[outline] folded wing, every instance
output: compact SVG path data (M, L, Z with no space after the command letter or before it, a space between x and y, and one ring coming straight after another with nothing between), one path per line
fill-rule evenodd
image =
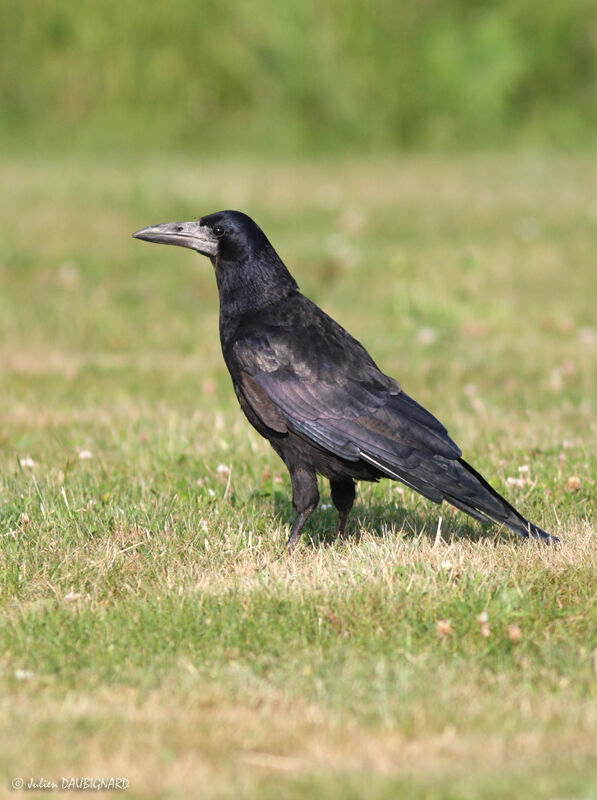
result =
M438 420L404 392L394 380L381 372L361 345L334 322L323 334L319 329L304 331L302 336L294 337L292 350L287 343L287 327L262 327L256 337L246 336L235 344L235 356L242 371L245 397L261 420L277 431L281 430L280 415L295 429L321 447L341 458L351 461L363 460L379 468L381 472L401 480L437 502L443 498L442 490L434 486L438 466L433 459L438 455L442 461L459 459L461 452Z

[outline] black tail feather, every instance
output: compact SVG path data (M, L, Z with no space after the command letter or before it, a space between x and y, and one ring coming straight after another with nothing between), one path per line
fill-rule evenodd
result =
M462 459L458 459L461 466L480 484L479 488L483 489L473 499L458 497L445 493L445 499L457 508L482 521L502 523L515 533L524 538L532 538L539 539L550 545L557 544L559 539L551 535L527 520L504 498L472 467Z

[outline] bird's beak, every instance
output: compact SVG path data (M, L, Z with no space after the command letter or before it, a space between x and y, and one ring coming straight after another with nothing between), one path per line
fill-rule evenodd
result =
M155 243L167 244L185 247L195 250L201 254L211 257L217 255L218 245L218 239L213 234L208 226L202 225L198 220L189 222L176 222L157 224L139 230L134 233L133 237Z

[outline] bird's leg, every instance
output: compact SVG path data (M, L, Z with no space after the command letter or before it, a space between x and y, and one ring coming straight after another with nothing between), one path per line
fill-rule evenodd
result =
M286 548L289 554L292 554L296 546L297 542L306 523L316 506L315 505L299 513L292 527L290 535L286 543Z
M293 491L293 505L298 514L292 527L290 535L286 543L288 554L292 553L307 521L319 502L319 495L316 475L312 469L303 465L296 467L293 465L289 467Z
M355 497L355 485L352 479L330 479L330 484L332 500L338 511L338 518L336 530L336 539L346 539L346 534L345 529L349 513L353 505Z

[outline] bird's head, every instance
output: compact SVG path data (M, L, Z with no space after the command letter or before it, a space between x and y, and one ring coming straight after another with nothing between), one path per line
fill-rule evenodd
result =
M228 210L210 214L194 221L156 224L137 231L133 236L150 242L175 245L189 248L209 257L214 266L220 297L221 312L233 316L262 307L285 297L298 289L296 282L290 274L261 229L250 217L241 212Z
M168 244L189 248L212 259L241 262L248 257L255 256L270 245L264 233L253 220L242 212L228 210L214 213L189 222L176 222L156 224L139 230L133 234L133 237L155 243Z

